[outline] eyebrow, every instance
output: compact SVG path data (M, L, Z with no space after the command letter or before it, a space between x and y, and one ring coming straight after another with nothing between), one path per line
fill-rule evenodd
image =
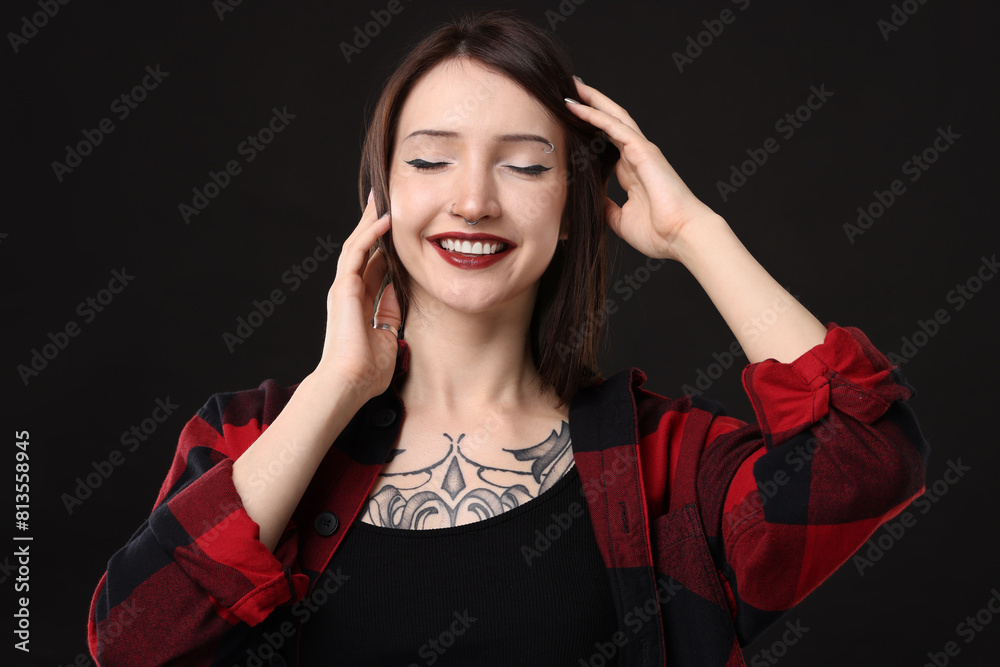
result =
M493 137L494 141L501 143L509 143L530 141L555 146L549 140L539 135L520 133L508 134L497 135ZM422 135L447 138L451 139L460 138L461 134L455 131L451 131L428 129L421 129L411 133L404 138L402 143L415 136Z

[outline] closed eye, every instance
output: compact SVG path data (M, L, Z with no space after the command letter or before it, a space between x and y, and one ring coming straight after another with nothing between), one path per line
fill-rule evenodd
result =
M443 162L431 163L421 159L413 159L415 160L405 161L412 166L419 170L431 170L449 163Z
M507 165L516 171L529 175L538 176L552 168L536 164L528 167L518 167L511 165Z
M520 167L512 165L506 165L511 169L519 173L531 176L539 176L543 173L550 170L552 168L536 164L526 167ZM446 162L428 162L420 158L406 161L406 163L421 171L429 171L450 164Z

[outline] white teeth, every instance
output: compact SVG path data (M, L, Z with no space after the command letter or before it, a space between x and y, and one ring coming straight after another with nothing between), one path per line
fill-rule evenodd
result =
M503 243L484 243L480 241L472 242L446 238L439 241L440 247L453 252L459 252L465 254L484 255L494 254L507 248Z

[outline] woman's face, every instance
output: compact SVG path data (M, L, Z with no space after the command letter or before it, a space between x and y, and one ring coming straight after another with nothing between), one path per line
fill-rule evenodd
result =
M466 58L444 61L422 77L409 93L399 116L389 173L393 242L400 260L411 277L411 301L417 309L436 313L441 306L466 312L510 312L507 308L530 313L539 280L553 256L560 234L560 223L567 193L565 133L540 104L510 79ZM480 222L470 227L465 219Z

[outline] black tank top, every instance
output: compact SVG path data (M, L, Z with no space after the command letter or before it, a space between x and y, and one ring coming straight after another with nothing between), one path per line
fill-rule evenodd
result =
M618 630L607 574L596 541L577 469L573 467L554 486L525 504L488 519L455 527L425 530L392 529L354 521L326 569L347 578L338 589L300 629L299 650L300 665L401 666L579 665L600 655L600 664L610 666L618 663L601 650Z

